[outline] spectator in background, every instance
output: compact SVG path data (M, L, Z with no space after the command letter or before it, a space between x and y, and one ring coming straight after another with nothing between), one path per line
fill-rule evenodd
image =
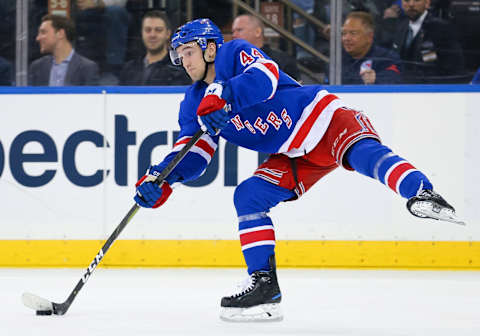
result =
M480 67L474 76L471 82L471 84L480 84Z
M379 45L388 49L392 48L393 41L395 37L396 29L399 20L405 16L402 9L401 4L401 0L397 0L393 1L385 1L383 7L379 6L379 9L383 12L375 18L375 24L377 28L375 34L375 42Z
M400 57L394 52L386 49L379 46L374 43L374 20L371 14L358 11L348 14L342 28L342 42L344 50L342 57L342 84L393 84L400 83L401 79L400 70Z
M264 25L259 19L251 15L240 15L235 18L232 25L232 34L234 39L243 39L251 43L261 49L278 64L279 68L296 80L299 80L300 76L295 58L281 51L272 48L267 44L264 43Z
M12 67L11 63L4 58L0 56L0 86L10 86L12 85L13 75Z
M404 78L407 83L453 83L464 80L464 61L462 49L457 37L453 26L446 21L435 17L427 11L430 0L402 0L402 6L405 13L406 17L398 23L393 45L393 49L398 52L401 58L404 62Z
M133 86L142 85L190 85L191 81L182 68L176 67L171 64L168 52L169 41L171 34L170 23L165 13L158 11L150 11L145 14L142 21L142 40L146 50L146 55L126 63L120 75L120 85L129 85Z
M101 66L102 72L102 80L103 84L117 84L118 80L117 77L125 61L127 45L129 20L129 15L125 7L127 0L76 0L76 7L77 11L75 17L79 39L76 47L79 53L96 61Z
M40 46L40 52L43 54L51 54L42 57L31 64L28 76L29 78L29 85L36 86L58 86L81 85L97 85L99 78L98 67L96 63L76 53L72 46L75 36L75 30L73 22L69 19L63 16L55 15L45 15L42 20L36 39Z

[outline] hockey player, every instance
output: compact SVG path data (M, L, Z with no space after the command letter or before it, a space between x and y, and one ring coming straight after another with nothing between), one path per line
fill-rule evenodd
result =
M281 294L277 279L274 254L275 240L274 227L268 214L269 210L280 202L297 199L322 177L340 166L348 170L353 170L376 179L407 199L407 208L414 216L457 222L454 208L435 192L429 179L406 160L397 155L380 142L380 138L367 117L363 113L347 107L341 99L318 86L303 87L279 69L276 63L254 45L240 39L224 43L220 30L208 19L196 19L178 28L171 40L171 59L174 64L182 65L195 84L187 89L179 111L180 134L172 150L160 164L151 166L146 175L137 182L135 200L142 207L157 208L167 200L172 191L170 185L177 182L186 182L197 178L204 172L216 149L219 136L242 147L272 154L248 179L237 186L234 195L234 204L238 215L240 240L249 275L248 280L238 292L221 300L221 318L232 321L267 320L280 320L282 316L279 306ZM199 128L207 131L160 186L152 182Z

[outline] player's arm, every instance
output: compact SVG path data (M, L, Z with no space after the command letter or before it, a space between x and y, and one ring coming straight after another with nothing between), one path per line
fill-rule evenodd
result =
M270 99L274 96L277 89L279 78L279 69L277 64L266 55L258 48L244 41L238 40L238 43L227 44L220 48L218 55L215 61L216 73L216 79L220 81L224 82L224 98L227 102L232 104L235 109L242 109Z
M195 132L200 128L193 113L183 113L185 108L190 108L188 103L182 102L179 123L181 127L180 133L171 151L159 164L151 166L146 173L136 184L136 194L134 199L141 207L156 208L164 204L172 192L171 185L178 182L184 183L196 179L205 171L213 156L217 147L218 141L218 137L205 134L201 137L185 156L165 179L163 183L159 186L154 183L156 178L192 137Z
M243 40L234 40L224 45L218 50L215 61L216 80L207 87L204 97L200 103L197 110L198 119L202 129L210 134L216 134L227 125L230 118L228 113L233 109L243 109L272 98L277 90L279 75L278 65L267 57L261 50Z
M202 175L210 162L216 150L218 141L218 137L213 137L208 134L204 134L186 155L182 161L176 166L170 175L176 180L171 183L180 182L187 182L195 179ZM188 131L180 133L170 153L166 156L162 162L155 166L155 170L162 171L185 145L191 139L193 135L198 129L198 125L193 133Z

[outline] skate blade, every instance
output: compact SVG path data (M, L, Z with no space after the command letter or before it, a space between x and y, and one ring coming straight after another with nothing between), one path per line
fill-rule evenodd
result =
M227 308L223 307L220 314L220 319L224 321L231 322L277 322L283 320L283 315L280 308L280 306L277 302L277 304L265 304L252 307L248 308Z
M419 201L421 202L417 202L413 205L411 210L419 217L428 218L449 222L461 225L466 225L466 223L458 218L456 214L453 210L446 208L437 209L431 202Z

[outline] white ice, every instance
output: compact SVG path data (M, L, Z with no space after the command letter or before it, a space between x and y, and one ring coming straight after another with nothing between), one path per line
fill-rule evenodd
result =
M177 269L109 269L101 268L96 270L65 316L36 316L34 311L22 305L21 296L24 291L31 292L55 302L63 302L83 274L83 269L0 269L0 336L47 335L75 336L79 335L102 336L174 335L336 335L386 336L393 335L480 336L480 272L442 271L332 270L278 269L283 296L282 307L285 316L283 322L257 323L230 323L221 321L218 316L220 297L244 277L245 273L240 269L201 269L193 268Z

